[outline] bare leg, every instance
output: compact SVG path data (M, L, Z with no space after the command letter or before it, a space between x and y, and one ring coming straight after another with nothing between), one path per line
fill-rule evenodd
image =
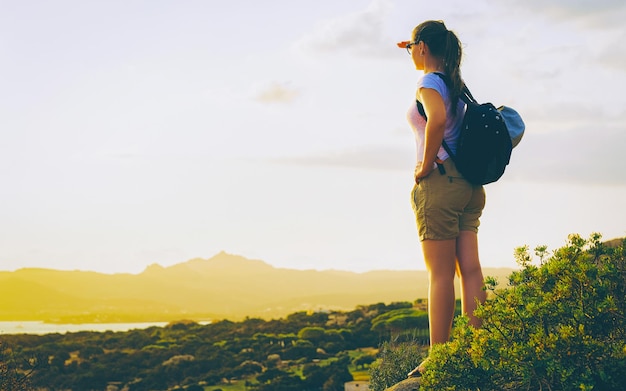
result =
M422 248L429 277L429 290L428 305L430 336L430 344L444 343L448 341L453 320L455 303L454 284L456 261L456 239L449 240L426 240L422 241Z
M429 281L428 304L429 329L431 346L438 343L444 343L449 340L454 313L455 302L454 281L456 266L456 239L449 240L426 240L422 241L422 248L426 266L428 271ZM417 376L424 372L425 361L407 375L410 377Z
M460 279L460 283L462 294L462 310L469 318L470 325L477 327L481 327L481 320L474 316L474 312L477 307L477 303L483 303L486 299L486 293L483 289L484 281L479 259L477 234L471 231L461 231L456 241L456 250L457 266Z

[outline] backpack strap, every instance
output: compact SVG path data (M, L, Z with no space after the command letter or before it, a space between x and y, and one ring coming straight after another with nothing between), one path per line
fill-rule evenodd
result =
M464 83L461 95L458 97L461 99L467 104L471 102L477 104L478 104L477 100L474 98L466 84ZM448 76L442 73L438 72L434 72L434 74L438 75L444 82L449 89L450 81L448 77Z
M463 93L460 97L466 104L470 104L471 103L475 104L479 104L477 100L474 98L466 84L465 83L463 89Z
M455 159L456 159L455 155L451 150L447 144L445 140L442 140L442 145L443 147L446 151L452 160L456 163Z

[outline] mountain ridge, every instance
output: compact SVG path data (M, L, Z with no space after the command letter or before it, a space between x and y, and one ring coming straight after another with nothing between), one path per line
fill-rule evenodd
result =
M39 320L63 323L95 321L168 321L186 318L195 320L226 319L236 320L248 317L279 318L298 311L337 310L352 310L357 306L381 302L412 301L427 296L427 273L421 270L405 271L380 270L360 273L334 270L300 270L275 267L263 261L250 259L237 255L221 252L210 258L196 258L166 267L156 264L149 265L139 274L120 273L110 274L87 271L65 271L53 269L25 268L0 274L0 320ZM485 269L485 274L499 278L503 284L513 268ZM12 281L12 295L6 284L16 277L23 281L22 286Z

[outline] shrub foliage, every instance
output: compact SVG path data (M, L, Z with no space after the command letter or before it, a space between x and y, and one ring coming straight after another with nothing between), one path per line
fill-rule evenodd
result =
M15 361L13 357L12 349L0 341L0 390L5 391L28 391L32 389L29 383L29 376L32 371L32 366L28 361L20 368Z
M498 288L495 279L487 278L486 287L491 292L490 299L477 310L476 314L483 319L483 328L475 329L468 325L466 318L457 318L451 342L433 347L422 380L422 390L564 390L622 390L626 381L626 265L624 248L625 240L612 246L602 243L600 234L592 234L588 241L577 235L570 235L567 245L549 254L545 245L535 248L536 260L531 255L527 246L516 249L515 256L521 269L511 274L508 288ZM372 372L372 382L376 383L379 373ZM404 360L415 360L407 356Z
M373 391L382 391L391 386L406 378L408 373L416 367L424 358L425 352L425 348L414 342L396 342L385 342L381 345L378 356L378 360L370 367L370 380L369 389Z

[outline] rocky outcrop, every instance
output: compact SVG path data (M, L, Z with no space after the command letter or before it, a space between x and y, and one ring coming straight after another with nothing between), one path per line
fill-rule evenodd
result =
M385 391L418 391L420 388L421 380L420 376L416 378L409 378L391 387L386 389Z

